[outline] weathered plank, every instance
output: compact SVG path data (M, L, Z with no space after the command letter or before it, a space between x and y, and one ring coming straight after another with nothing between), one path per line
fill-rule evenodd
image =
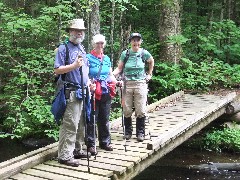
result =
M10 177L10 176L18 173L24 170L31 168L36 165L40 164L52 158L57 155L57 147L56 147L49 149L33 156L31 156L28 158L22 160L18 162L5 167L1 169L0 178L0 179L4 179Z
M141 161L141 158L137 156L129 156L123 153L124 154L117 154L106 152L101 152L103 153L99 153L96 157L97 160L98 158L99 157L112 159L125 161L132 162L136 164Z
M90 170L91 172L91 167L107 170L109 170L113 172L114 174L118 174L119 175L127 171L127 167L120 166L116 164L111 164L106 161L107 162L102 162L94 161L90 160L89 164ZM81 160L83 161L79 161L80 165L87 166L88 164L87 160Z
M30 158L31 157L35 155L51 149L56 147L58 144L59 143L54 143L49 145L48 145L44 147L38 149L27 153L11 159L3 162L1 163L0 164L0 169L4 168L5 167L9 166L13 164L23 160L24 159Z
M45 178L38 177L26 174L19 173L19 174L12 176L11 179L18 180L44 180Z
M63 175L56 173L55 174L50 172L43 171L35 169L28 169L26 170L22 173L27 174L33 176L39 177L47 179L60 180L71 180L84 179L86 180L86 178L82 177L76 177L75 179L75 177Z
M46 161L44 164L57 167L64 168L71 170L80 171L80 172L84 172L88 173L88 169L87 165L81 165L77 167L73 167L64 165L57 162L57 161L52 160L50 161ZM113 174L113 172L109 170L101 169L93 167L91 167L90 172L91 173L97 175L108 177L111 177ZM83 161L87 161L85 160L80 160Z
M80 172L73 169L71 169L71 170L64 167L60 167L52 166L44 164L40 164L32 168L33 169L39 170L44 172L52 173L53 175L56 174L67 176L75 178L79 178L79 177L83 179L105 180L110 178L108 178L103 176L91 174L91 173Z
M148 149L159 149L159 147L162 143L163 144L170 139L176 136L193 125L195 123L203 119L209 115L213 112L217 110L227 104L231 101L236 97L236 93L230 93L224 98L219 97L217 96L214 104L212 103L208 106L205 104L202 106L206 108L203 110L193 112L193 115L189 116L186 120L179 123L177 123L175 127L169 127L168 125L169 130L163 134L162 134L156 139L155 137L148 145ZM193 96L191 95L185 95L187 96L183 98L193 98ZM197 103L199 104L201 104L203 103L200 101L201 103ZM209 96L213 97L212 95Z

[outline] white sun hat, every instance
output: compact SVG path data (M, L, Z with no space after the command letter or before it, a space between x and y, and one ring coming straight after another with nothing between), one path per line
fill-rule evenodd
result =
M66 30L68 33L70 29L85 30L87 29L85 28L83 19L74 19L72 20L71 20L67 28L66 29Z
M93 45L99 42L103 42L103 46L105 47L106 43L105 36L104 36L101 34L97 34L94 36L93 37L92 43Z

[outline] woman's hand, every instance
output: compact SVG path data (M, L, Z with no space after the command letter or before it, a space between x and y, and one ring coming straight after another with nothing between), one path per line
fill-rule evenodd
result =
M93 81L89 80L88 83L88 85L90 89L90 91L95 91L96 89L96 83Z

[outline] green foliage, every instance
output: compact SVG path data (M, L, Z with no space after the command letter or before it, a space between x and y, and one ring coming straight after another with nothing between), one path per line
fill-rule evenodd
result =
M240 136L240 130L238 129L234 129L224 128L223 130L219 130L215 129L212 131L207 133L205 137L203 139L203 147L208 150L219 152L225 151L240 152L240 140L239 142Z
M240 65L231 66L228 64L221 61L211 61L213 62L204 61L198 64L193 62L186 58L182 58L180 64L176 64L158 63L155 66L155 71L154 75L150 84L150 91L152 100L157 100L180 90L204 91L211 89L228 88L235 86L240 82L240 78L239 71ZM157 86L159 88L153 88Z
M198 26L188 25L184 31L184 36L190 40L189 43L185 43L184 48L186 57L193 60L194 62L198 62L204 59L210 61L217 61L219 60L230 64L234 64L239 63L240 55L240 47L239 43L240 39L240 28L236 24L236 23L230 20L226 20L219 22L211 22L211 29L207 26L202 26L204 25Z
M50 106L55 87L54 88L53 81L54 44L57 44L56 39L56 32L58 32L58 17L64 19L63 24L66 25L68 19L72 18L71 8L70 3L66 1L62 4L59 4L55 7L44 7L40 16L35 18L21 12L21 9L14 11L0 3L0 13L1 23L0 28L1 30L0 39L2 43L0 43L0 58L5 60L0 65L2 70L0 74L4 79L1 78L1 86L0 90L2 91L1 104L4 103L4 111L4 119L1 119L1 123L0 130L6 132L6 134L1 136L8 136L20 138L25 138L31 136L40 137L47 136L57 138L57 132L58 128L55 123L52 115L50 111Z
M120 105L120 100L119 96L116 96L112 101L111 110L110 117L110 121L112 121L120 117L121 117L122 113L121 104Z

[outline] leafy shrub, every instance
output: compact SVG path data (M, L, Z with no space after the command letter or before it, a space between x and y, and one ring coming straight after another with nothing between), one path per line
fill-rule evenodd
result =
M219 152L225 151L236 152L240 152L240 130L238 129L233 129L225 128L222 130L216 130L216 129L206 134L206 135L203 139L203 146L205 149L214 151Z
M240 76L239 71L240 65L236 64L232 66L228 64L221 61L214 61L210 62L206 61L202 61L201 63L195 63L186 58L182 58L180 64L176 64L158 63L155 66L155 71L154 75L150 84L150 89L151 97L153 101L169 95L176 92L180 90L203 91L212 89L226 88L230 88L237 85L240 81Z
M58 4L54 7L47 7L42 9L40 15L34 18L24 13L19 9L13 10L0 3L0 17L1 21L0 28L1 32L0 37L0 49L1 47L0 58L4 60L0 67L1 80L1 102L0 107L4 107L4 119L1 119L0 131L7 132L4 134L0 135L0 137L4 137L8 136L20 138L26 138L30 136L39 137L47 136L57 138L58 127L56 125L50 112L50 105L53 98L54 90L55 88L52 82L53 78L54 48L58 41L57 35L61 35L58 25L58 20L62 18L61 25L65 26L67 22L73 15L71 12L71 3L66 1L65 4Z

